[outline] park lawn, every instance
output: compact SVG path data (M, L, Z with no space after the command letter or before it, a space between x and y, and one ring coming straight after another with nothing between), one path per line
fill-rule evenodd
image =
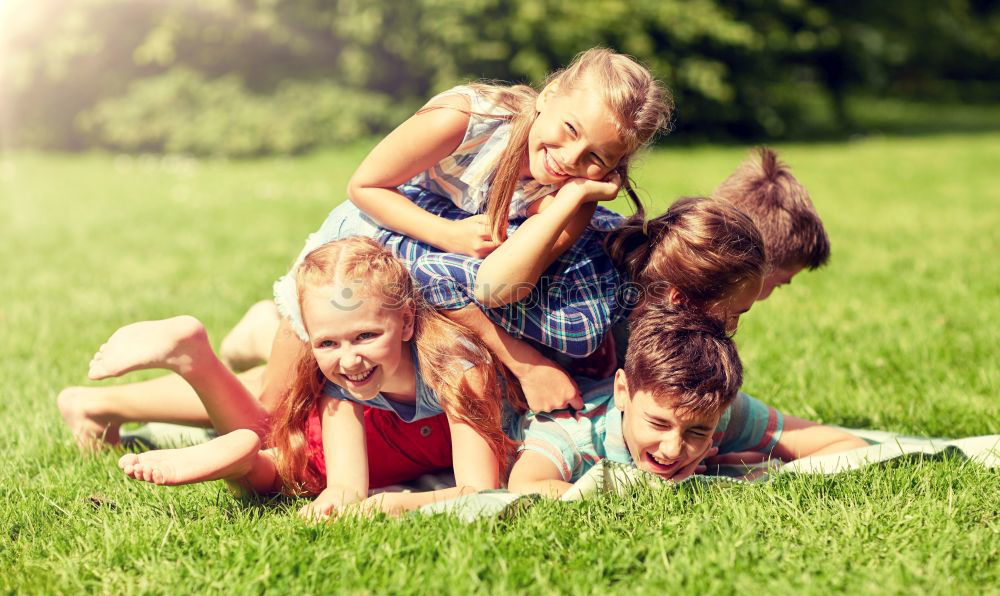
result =
M294 158L245 162L201 161L179 158L20 154L0 158L0 247L3 398L0 402L0 592L326 592L657 592L694 589L710 593L802 591L1000 593L1000 476L960 461L909 462L832 477L782 477L766 485L682 488L598 498L575 504L544 503L513 519L464 525L449 517L343 521L319 526L305 525L293 515L301 500L238 502L219 483L165 489L128 480L115 468L116 451L85 458L78 455L54 405L59 388L85 382L86 363L117 325L188 312L201 318L216 342L251 303L268 295L271 281L285 270L304 238L342 198L346 182L364 147ZM746 390L789 413L832 423L932 436L1000 434L1000 187L996 183L1000 133L971 133L778 147L813 196L832 237L833 257L828 268L803 275L744 317L737 339L746 367ZM677 196L707 193L739 162L746 148L704 146L660 150L643 158L635 176L647 200L659 210Z

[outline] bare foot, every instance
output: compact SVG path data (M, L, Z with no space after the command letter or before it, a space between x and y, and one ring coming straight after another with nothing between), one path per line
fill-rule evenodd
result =
M191 369L193 364L206 350L212 352L203 325L196 319L186 315L155 321L146 321L131 324L118 329L100 349L90 363L88 376L92 381L118 376L134 370L157 368L163 368L183 375Z
M181 485L221 479L238 479L248 474L261 445L258 435L249 429L239 429L204 444L180 449L155 450L139 454L127 454L121 457L118 464L125 474L135 479L160 485Z
M106 445L118 445L121 420L110 413L101 390L97 388L81 387L70 387L61 391L57 398L57 404L62 416L79 447L86 451L94 450Z
M273 300L264 300L253 305L223 340L220 346L219 355L223 362L234 371L244 371L269 360L271 347L280 322L280 315Z

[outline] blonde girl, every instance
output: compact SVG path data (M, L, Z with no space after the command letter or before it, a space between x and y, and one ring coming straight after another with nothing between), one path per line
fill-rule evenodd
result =
M363 415L365 406L391 411L406 421L426 419L445 413L450 429L457 487L440 492L382 496L378 505L393 511L468 492L500 487L513 444L504 432L504 425L515 422L524 402L477 337L430 309L420 298L405 267L371 239L354 237L324 245L306 255L296 270L299 304L309 341L298 359L290 390L279 400L271 421L267 450L258 432L263 422L259 404L216 359L198 322L188 317L132 324L116 332L91 363L91 379L103 378L142 368L167 368L181 375L198 392L218 430L226 434L206 444L179 450L162 450L122 457L120 467L131 477L161 484L180 484L218 479L229 480L258 492L284 491L318 496L304 513L322 516L366 498L370 487ZM318 418L322 445L312 445L307 432Z
M598 266L597 277L614 274L609 263L589 261L589 256L571 249L591 225L604 226L618 218L606 210L597 211L596 202L613 199L623 187L640 207L627 181L630 158L668 124L672 112L669 94L646 69L629 57L597 47L579 54L567 68L552 74L540 92L524 85L506 86L479 83L456 87L435 97L376 146L353 175L348 186L348 197L364 216L349 215L350 205L340 207L331 216L336 222L361 218L379 226L370 233L408 264L427 253L450 253L476 260L474 287L483 308L507 306L524 298L547 267L560 271ZM520 339L531 339L574 357L593 351L600 342L601 312L574 312L572 324L592 327L591 338L546 342L531 331L499 324L476 308L454 308L435 302L452 317L477 333L519 379L531 408L543 411L567 405L582 406L575 384L562 369ZM293 276L287 276L275 285L275 302L301 338L304 333L294 306ZM314 244L342 235L342 231L325 225L313 237ZM543 317L540 307L524 312L528 319Z

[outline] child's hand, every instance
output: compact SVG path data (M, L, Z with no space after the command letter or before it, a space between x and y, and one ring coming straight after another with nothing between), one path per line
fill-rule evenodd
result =
M571 407L578 410L583 408L583 401L578 387L574 380L556 363L545 358L541 363L535 364L526 369L518 378L530 410L537 412L544 412Z
M486 214L479 214L464 219L451 222L448 237L444 239L439 247L447 252L465 255L481 259L486 257L501 244L492 239Z
M601 180L592 180L584 178L573 178L567 181L558 191L557 196L568 194L583 203L614 200L617 196L622 186L621 176L617 172L613 172Z
M401 494L385 492L373 495L356 505L360 513L366 516L371 517L380 512L393 517L398 516L407 511L408 509L404 503L400 502Z
M301 508L298 513L299 517L307 521L315 522L328 520L335 516L338 510L350 503L359 501L357 498L347 498L345 490L339 488L337 489L327 489L321 492L315 500Z

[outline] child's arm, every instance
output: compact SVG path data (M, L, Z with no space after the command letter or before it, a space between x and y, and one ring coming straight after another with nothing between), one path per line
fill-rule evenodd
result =
M784 416L784 429L771 454L785 461L790 461L801 458L835 453L868 446L867 442L860 438L843 431L807 420L790 416Z
M832 453L867 446L865 441L840 430L796 417L786 416L781 412L746 394L741 392L730 406L715 431L722 434L719 446L722 455L713 459L712 464L755 463L774 457L787 461L809 456Z
M347 192L350 200L382 226L429 244L443 251L469 255L481 258L496 246L486 231L483 218L452 221L425 211L396 190L398 186L452 154L462 141L468 127L470 106L467 99L459 95L450 95L435 101L434 105L443 107L416 114L403 123L376 145L354 173L348 185Z
M560 293L549 296L532 294L517 304L496 309L486 309L486 316L511 334L523 339L529 339L574 358L584 357L594 352L601 344L614 319L611 302L604 297L610 287L600 282L604 267L611 266L601 245L588 245L573 249L572 258L564 256L559 259L559 272L551 279L550 290L561 288ZM482 260L461 255L430 252L419 256L411 266L411 272L427 301L438 310L455 311L475 303L475 280ZM583 261L573 262L578 257Z
M362 513L381 511L390 515L394 515L430 504L486 490L494 489L500 487L499 470L499 462L485 440L471 426L448 416L453 448L453 464L456 482L456 487L432 491L399 493L395 492L380 493L370 497L358 506Z
M536 214L532 215L502 244L485 259L479 268L475 282L476 300L488 307L495 307L518 301L531 291L542 272L575 242L587 227L596 208L596 201L614 199L622 183L616 173L607 181L596 181L578 178L570 180Z
M519 381L529 408L536 412L546 412L567 407L583 409L583 401L576 383L557 363L545 357L537 350L524 341L514 338L502 328L494 323L475 304L460 309L443 311L445 315L461 324L475 333Z
M322 440L326 466L327 486L313 502L303 508L300 513L304 517L315 519L328 517L332 512L346 505L364 500L368 491L368 467L367 450L364 431L364 406L353 402L324 397L325 402L322 409Z
M454 488L414 493L381 493L371 497L361 505L361 509L379 510L391 514L414 509L424 505L486 490L500 488L500 463L487 441L474 427L448 413L448 418L451 436L454 472L456 484ZM466 385L473 391L484 388L485 379L474 366L465 372Z
M535 451L522 451L511 470L508 487L511 492L526 494L531 493L537 493L548 497L555 498L562 496L572 485L564 480L556 465L546 457Z

